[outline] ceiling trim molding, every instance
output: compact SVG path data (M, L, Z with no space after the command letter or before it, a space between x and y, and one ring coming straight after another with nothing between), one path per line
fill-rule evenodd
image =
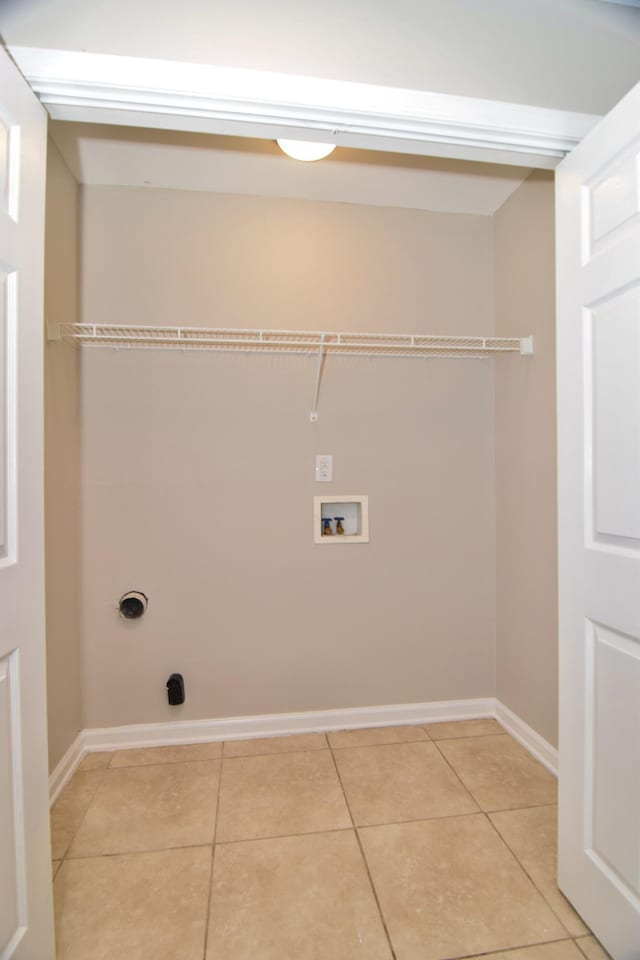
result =
M585 136L599 118L591 115L481 99L341 81L197 64L78 52L11 46L10 53L53 119L122 124L274 139L285 136L329 141L344 146L552 168Z

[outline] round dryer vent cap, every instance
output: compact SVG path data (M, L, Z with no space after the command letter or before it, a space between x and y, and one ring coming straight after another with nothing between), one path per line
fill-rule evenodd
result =
M130 591L123 595L119 602L119 611L121 616L126 619L131 620L140 618L146 611L148 603L148 598L144 593L137 591Z

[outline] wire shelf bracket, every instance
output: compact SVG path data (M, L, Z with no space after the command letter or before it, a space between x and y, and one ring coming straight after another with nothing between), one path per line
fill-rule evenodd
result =
M317 357L316 378L310 420L318 420L318 402L323 369L327 356L456 358L461 359L486 359L511 352L530 357L534 354L533 337L515 338L487 337L451 337L417 334L353 333L163 326L137 326L73 323L63 323L48 326L48 340L71 340L81 345L116 348L194 350L284 353Z

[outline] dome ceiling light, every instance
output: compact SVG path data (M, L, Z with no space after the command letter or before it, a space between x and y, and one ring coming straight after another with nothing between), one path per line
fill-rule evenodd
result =
M334 144L284 139L278 139L276 142L282 151L293 159L299 160L307 162L319 160L328 156L335 148Z

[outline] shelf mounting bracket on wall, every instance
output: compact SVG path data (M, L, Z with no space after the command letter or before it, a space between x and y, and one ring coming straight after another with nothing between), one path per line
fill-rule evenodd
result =
M319 393L325 357L325 334L321 334L318 355L315 387L312 408L310 415L310 422L316 422L318 418L318 414L317 410Z

